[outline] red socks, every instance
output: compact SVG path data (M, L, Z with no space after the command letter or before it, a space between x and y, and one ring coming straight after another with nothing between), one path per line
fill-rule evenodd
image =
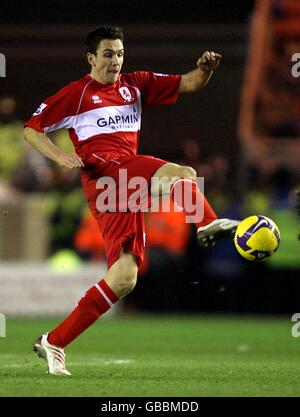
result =
M81 298L78 304L71 314L57 327L49 333L48 338L49 343L59 347L63 348L69 344L92 324L103 314L111 308L114 303L119 299L103 278L100 282L88 290L85 295Z
M172 199L178 207L179 206L186 213L187 221L195 224L197 228L204 226L210 223L218 217L208 202L205 197L201 192L195 180L187 178L180 178L173 183L171 187L170 194Z

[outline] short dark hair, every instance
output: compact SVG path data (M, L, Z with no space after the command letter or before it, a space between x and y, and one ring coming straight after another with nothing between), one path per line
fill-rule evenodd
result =
M87 34L84 47L85 51L85 53L92 53L96 55L96 52L98 47L100 43L103 39L120 39L123 43L124 41L124 37L123 33L122 28L121 28L117 26L98 26L92 30Z

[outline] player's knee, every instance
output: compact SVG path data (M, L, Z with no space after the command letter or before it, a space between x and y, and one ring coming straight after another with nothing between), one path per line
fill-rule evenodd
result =
M135 267L131 267L127 268L124 268L124 269L120 274L118 281L119 288L122 295L122 296L127 294L133 290L135 288L137 280L137 268Z
M189 178L196 179L197 175L195 169L189 166L180 166L179 169L179 174L178 176L182 178Z
M134 257L131 253L125 253L122 249L122 254L115 264L109 269L107 276L107 282L120 299L128 293L133 290L136 284L138 271L138 266Z
M118 278L120 290L122 294L126 294L133 290L136 284L138 271L138 267L136 263L132 258L132 257L128 255L124 255L120 263L119 268L119 276Z

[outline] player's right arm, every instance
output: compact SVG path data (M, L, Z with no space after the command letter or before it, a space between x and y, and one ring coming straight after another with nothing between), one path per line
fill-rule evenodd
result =
M60 166L70 168L82 167L83 163L81 159L75 152L67 153L54 144L46 134L61 129L71 129L73 126L73 121L77 113L83 89L78 82L73 82L60 90L55 94L46 99L35 111L30 119L25 123L24 136L26 141L38 151L47 157L58 163Z
M43 133L39 131L29 127L25 127L24 132L24 137L26 141L38 151L47 157L58 163L62 167L72 168L83 167L84 165L81 159L75 152L71 153L67 153L63 151L57 146Z

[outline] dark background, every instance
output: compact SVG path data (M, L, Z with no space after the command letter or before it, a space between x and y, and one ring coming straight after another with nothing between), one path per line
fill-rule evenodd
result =
M63 1L59 0L45 1L19 1L13 0L1 3L1 12L0 21L4 23L16 23L21 24L72 23L76 24L81 23L104 23L125 24L141 22L150 23L164 23L168 22L185 23L187 24L192 22L201 23L206 23L209 21L215 23L233 23L244 22L248 17L253 7L254 0L243 0L243 2L215 0L164 0L160 1L146 0L138 0L124 1L120 0L108 1L101 1L89 0L76 2L68 0Z

